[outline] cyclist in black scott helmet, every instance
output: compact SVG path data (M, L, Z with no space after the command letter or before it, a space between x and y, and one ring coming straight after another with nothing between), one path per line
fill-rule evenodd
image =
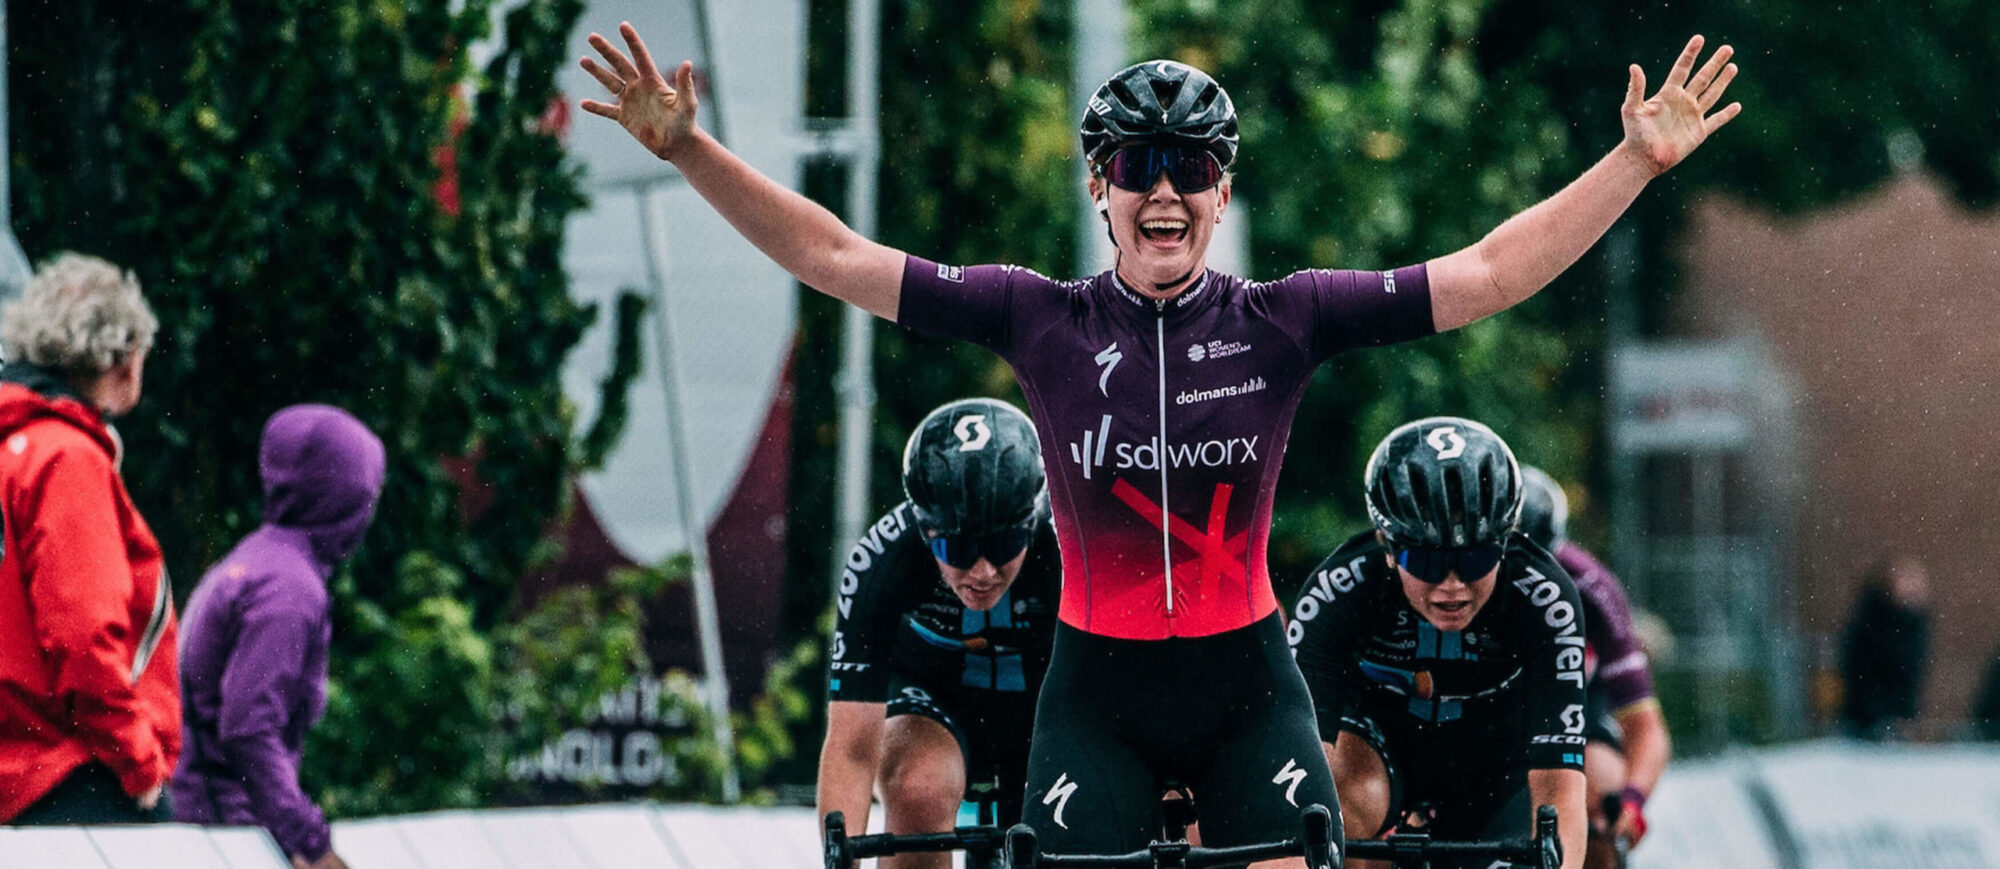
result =
M1582 866L1585 829L1583 615L1574 585L1552 557L1515 529L1522 502L1522 473L1509 447L1486 426L1463 418L1437 417L1405 424L1389 434L1374 451L1364 477L1365 501L1374 527L1342 544L1306 579L1288 635L1312 693L1326 754L1338 786L1348 838L1372 838L1394 827L1418 828L1447 840L1525 838L1531 833L1535 805L1557 806L1566 869Z
M929 414L910 436L904 453L903 484L908 499L877 520L852 550L839 581L828 675L828 730L819 765L818 810L843 812L855 831L866 830L872 790L881 793L890 833L925 833L952 829L962 798L995 803L998 822L1008 826L1019 819L1033 709L1052 646L1061 562L1047 512L1047 487L1034 427L1023 413L1002 401L971 399L948 403ZM887 858L895 869L948 866L947 854L919 854Z
M1671 741L1662 709L1654 693L1648 658L1638 639L1632 609L1620 579L1592 554L1568 538L1569 500L1560 485L1544 471L1523 465L1524 499L1520 530L1553 556L1576 583L1585 618L1586 736L1585 769L1589 789L1590 845L1586 866L1617 866L1617 844L1635 848L1648 831L1643 810L1671 755Z
M1150 61L1125 70L1098 90L1082 123L1090 190L1118 251L1111 269L1077 280L1057 281L1013 265L944 265L863 239L826 210L758 173L697 126L692 63L680 63L669 86L632 27L623 25L624 52L594 33L584 66L616 99L581 103L585 111L615 120L653 154L673 163L690 186L757 247L808 286L912 328L980 343L1009 362L1038 423L1064 574L1056 647L1038 710L1026 814L1051 853L1120 852L1143 846L1156 832L1162 780L1192 787L1208 845L1238 845L1294 834L1300 806L1336 799L1313 729L1310 698L1285 654L1284 629L1265 563L1272 501L1292 417L1316 366L1340 351L1410 340L1490 316L1533 295L1585 252L1651 180L1682 160L1741 109L1720 99L1736 72L1726 45L1698 66L1701 38L1691 39L1651 98L1638 66L1630 67L1621 143L1569 186L1460 251L1391 271L1307 270L1262 283L1209 270L1208 245L1230 202L1235 108L1211 77L1172 61Z

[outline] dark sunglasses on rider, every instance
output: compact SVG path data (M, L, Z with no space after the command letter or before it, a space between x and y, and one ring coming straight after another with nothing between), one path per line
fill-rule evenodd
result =
M1032 520L1021 525L980 535L954 535L931 537L927 539L927 545L935 558L948 566L962 570L971 568L983 558L997 567L1011 561L1026 549L1033 537L1036 523Z
M1456 573L1464 583L1471 583L1482 579L1502 561L1504 550L1500 544L1487 544L1468 548L1432 548L1416 547L1397 550L1395 554L1396 564L1421 581L1430 584L1442 583L1449 575Z
M1224 176L1223 167L1212 152L1199 147L1134 145L1116 151L1104 168L1104 177L1113 185L1132 192L1149 192L1162 172L1166 172L1175 190L1184 194L1207 190L1219 184Z

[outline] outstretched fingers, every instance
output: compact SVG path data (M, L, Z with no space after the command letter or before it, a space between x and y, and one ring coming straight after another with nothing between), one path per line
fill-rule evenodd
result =
M1641 67L1637 64L1630 64L1628 72L1628 88L1624 99L1623 110L1628 115L1638 112L1645 102L1645 76Z
M641 75L656 76L658 72L656 64L636 30L629 22L620 22L620 32L631 52L632 59Z
M579 104L580 108L589 113L608 118L616 121L620 119L619 108L616 104L609 104L584 98Z
M1718 103L1729 85L1737 75L1738 67L1733 63L1724 67L1720 75L1702 91L1698 100L1699 107L1705 113Z
M1733 48L1726 44L1716 51L1687 84L1686 89L1691 93L1702 94L1724 69L1733 53Z
M1703 122L1704 136L1712 134L1738 115L1743 105L1739 102L1733 102L1721 110L1705 118Z
M614 96L621 94L625 86L625 82L608 70L590 58L586 57L581 60L581 67L594 78Z
M1704 38L1697 34L1691 38L1675 62L1663 83L1663 89L1681 88L1686 86L1695 61L1704 43Z
M588 42L611 66L613 70L620 79L629 80L638 77L638 70L624 54L600 34L593 33L588 36Z

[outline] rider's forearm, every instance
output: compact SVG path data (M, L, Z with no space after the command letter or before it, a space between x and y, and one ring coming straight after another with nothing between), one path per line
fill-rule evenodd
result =
M1587 821L1584 802L1587 786L1584 774L1580 771L1571 769L1530 769L1527 774L1532 806L1551 805L1557 807L1559 836L1563 849L1562 869L1579 869L1583 865ZM1528 822L1533 825L1532 809Z
M1637 788L1643 793L1650 795L1660 779L1671 753L1671 741L1658 703L1647 703L1617 715L1627 762L1626 785Z
M1428 270L1435 326L1440 331L1456 328L1497 313L1530 297L1575 263L1622 215L1654 175L1621 144L1558 193L1507 220L1474 245L1430 262Z
M840 753L828 751L822 753L819 769L816 800L817 815L822 818L829 812L838 811L843 813L846 827L850 835L858 835L866 831L871 806L873 782L875 771L872 765L859 763Z
M804 284L892 321L896 318L905 254L874 242L853 231L829 210L768 178L697 127L693 139L674 151L672 161L691 186L747 240Z

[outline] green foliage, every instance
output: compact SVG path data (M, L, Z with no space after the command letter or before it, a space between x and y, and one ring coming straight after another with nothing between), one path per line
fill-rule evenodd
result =
M191 0L133 4L83 1L29 6L10 18L13 104L11 138L17 231L33 257L71 248L100 254L137 272L162 322L142 406L121 424L132 458L123 469L185 595L202 570L259 521L255 450L263 420L284 404L315 400L346 406L382 436L389 449L388 484L366 545L334 583L337 624L329 717L312 753L312 775L334 814L476 804L496 765L491 709L502 694L491 635L526 564L550 554L543 530L560 511L574 443L557 372L595 313L572 302L560 261L564 222L583 202L576 170L544 118L581 0L536 0L511 7L492 62L475 71L466 48L491 35L492 4ZM455 160L456 212L435 196L442 155Z

